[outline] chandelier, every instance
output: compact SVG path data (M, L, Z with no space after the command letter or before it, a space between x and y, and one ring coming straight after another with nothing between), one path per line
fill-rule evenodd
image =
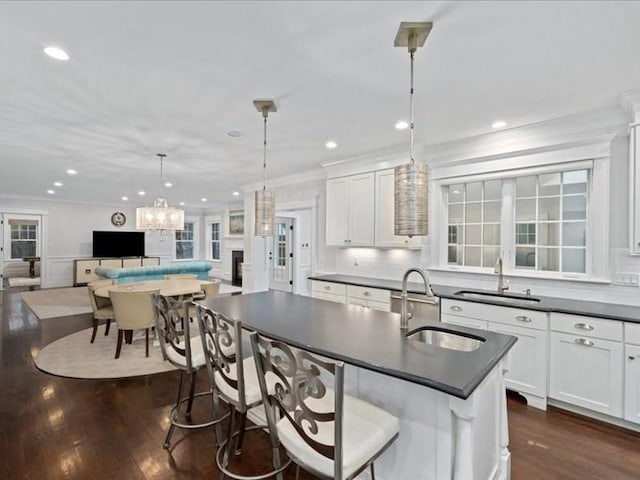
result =
M161 231L168 230L184 230L184 211L180 209L169 206L166 199L162 198L158 198L154 202L153 206L145 207L138 207L136 210L136 229L141 230ZM160 160L160 173L161 185L164 185L163 176L163 162L166 154L157 153Z
M395 218L394 227L395 235L404 236L422 236L428 234L429 167L424 164L416 164L414 157L414 117L413 112L414 78L414 54L418 47L422 47L432 28L432 22L402 22L395 38L394 47L407 47L410 55L410 75L411 79L410 94L410 163L395 167L394 172L394 200Z
M269 112L277 112L276 106L274 100L254 100L254 104L257 110L262 112L264 123L264 140L263 144L264 148L263 157L263 183L262 190L254 191L255 203L255 222L254 235L265 237L273 236L275 225L275 192L266 190L266 163L267 141L267 119Z

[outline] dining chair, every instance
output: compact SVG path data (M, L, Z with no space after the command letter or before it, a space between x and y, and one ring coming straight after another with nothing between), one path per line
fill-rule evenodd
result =
M220 279L215 279L210 282L200 284L201 292L194 294L192 300L195 301L201 301L210 299L216 297L218 294L220 289L221 281ZM191 305L189 308L189 317L192 321L196 316L195 305Z
M221 438L220 423L228 417L228 413L216 419L220 409L217 391L213 386L207 391L195 393L196 379L197 373L201 368L206 367L206 363L201 340L199 335L192 337L188 321L182 329L177 326L181 323L185 310L189 309L189 305L174 298L155 294L152 296L156 331L164 359L180 370L180 376L176 401L170 412L170 427L165 438L163 446L166 450L171 447L171 439L176 427L189 430L214 426L217 440ZM193 424L191 416L192 409L195 398L210 395L212 404L212 416L207 421ZM190 384L188 396L184 397L182 393L185 374L190 376ZM181 408L186 401L186 409L182 415Z
M254 332L250 338L269 427L272 445L281 444L297 467L296 476L297 480L300 467L320 477L339 480L352 479L369 467L372 480L375 476L373 462L395 441L399 433L399 419L375 405L344 393L344 364L319 357L301 349L294 349L285 343L262 336ZM276 412L280 413L280 419L276 418ZM275 385L267 386L271 380Z
M247 427L246 423L248 410L261 405L263 401L254 360L252 356L243 358L242 326L240 321L229 318L202 305L195 304L200 333L207 369L213 388L217 389L219 397L229 405L231 410L226 439L219 443L216 454L216 463L221 474L220 479L227 477L240 480L258 480L275 477L282 480L282 472L291 464L290 460L282 464L276 451L272 457L273 471L253 476L241 475L230 470L229 463L234 438L236 439L234 451L235 455L241 455L245 431L266 429L266 425L255 425ZM239 417L240 426L236 429L236 417ZM273 383L267 383L266 389Z
M100 321L105 320L105 336L108 336L111 322L114 318L114 313L111 301L109 298L99 297L95 295L95 290L100 287L112 285L114 284L114 280L98 280L87 284L87 288L93 315L93 329L90 341L90 343L94 343Z
M159 293L159 288L154 290L140 291L114 290L110 291L110 296L118 328L118 337L115 358L119 358L121 350L124 333L127 332L127 343L132 343L132 338L133 330L145 329L145 353L148 358L149 354L149 329L153 327L155 322L151 295Z

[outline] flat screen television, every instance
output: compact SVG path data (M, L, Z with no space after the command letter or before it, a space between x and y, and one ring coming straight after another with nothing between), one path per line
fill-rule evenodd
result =
M141 257L145 255L145 237L143 231L93 231L93 257Z

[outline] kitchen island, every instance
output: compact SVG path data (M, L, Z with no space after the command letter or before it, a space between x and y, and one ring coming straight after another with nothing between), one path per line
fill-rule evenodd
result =
M399 439L376 462L377 478L384 480L399 479L485 480L509 478L510 466L504 375L506 368L505 355L517 339L511 336L432 322L411 325L446 331L466 337L481 337L482 341L477 349L470 351L459 351L410 339L400 329L400 315L284 293L271 291L224 298L216 298L201 302L215 311L241 321L246 328L320 355L346 362L345 391L382 407L401 419Z

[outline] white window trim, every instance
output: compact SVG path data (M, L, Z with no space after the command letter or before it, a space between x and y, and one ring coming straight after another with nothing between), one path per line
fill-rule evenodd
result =
M175 232L171 235L172 241L172 260L175 262L185 262L197 260L200 256L200 237L201 233L200 228L200 217L185 217L185 223L193 223L193 258L185 259L180 259L176 258L176 237Z
M35 221L37 222L36 245L36 256L42 257L41 241L43 228L42 221L42 217L39 215L23 214L5 213L3 217L4 225L3 253L4 263L18 262L22 262L22 259L11 258L11 228L9 224L11 220L22 220Z
M221 214L214 216L209 216L205 217L206 239L206 259L213 262L218 263L222 263L223 251L223 247L225 232ZM220 226L219 231L220 253L220 259L213 259L211 253L212 234L210 226L214 223L218 223Z
M504 178L586 168L591 169L591 180L589 184L589 202L587 211L586 274L519 270L515 270L515 245L513 220L514 216L510 211L515 208L515 189L507 184L503 189L503 213L501 233L501 254L504 264L504 273L514 277L551 279L605 283L610 283L609 258L610 151L604 157L602 146L598 144L597 155L589 159L575 157L586 153L584 146L575 152L563 151L565 161L558 161L557 152L548 152L549 157L540 154L536 154L529 167L495 171L491 168L483 172L479 165L474 168L478 173L468 176L469 168L459 167L447 167L447 173L459 175L443 177L442 172L434 174L431 213L434 222L436 235L431 235L430 245L433 252L431 269L442 271L477 273L492 273L494 269L479 267L450 266L447 262L448 224L447 200L444 187L454 183ZM575 161L566 162L568 157ZM519 157L517 164L523 164ZM604 225L608 226L604 228L595 228Z

